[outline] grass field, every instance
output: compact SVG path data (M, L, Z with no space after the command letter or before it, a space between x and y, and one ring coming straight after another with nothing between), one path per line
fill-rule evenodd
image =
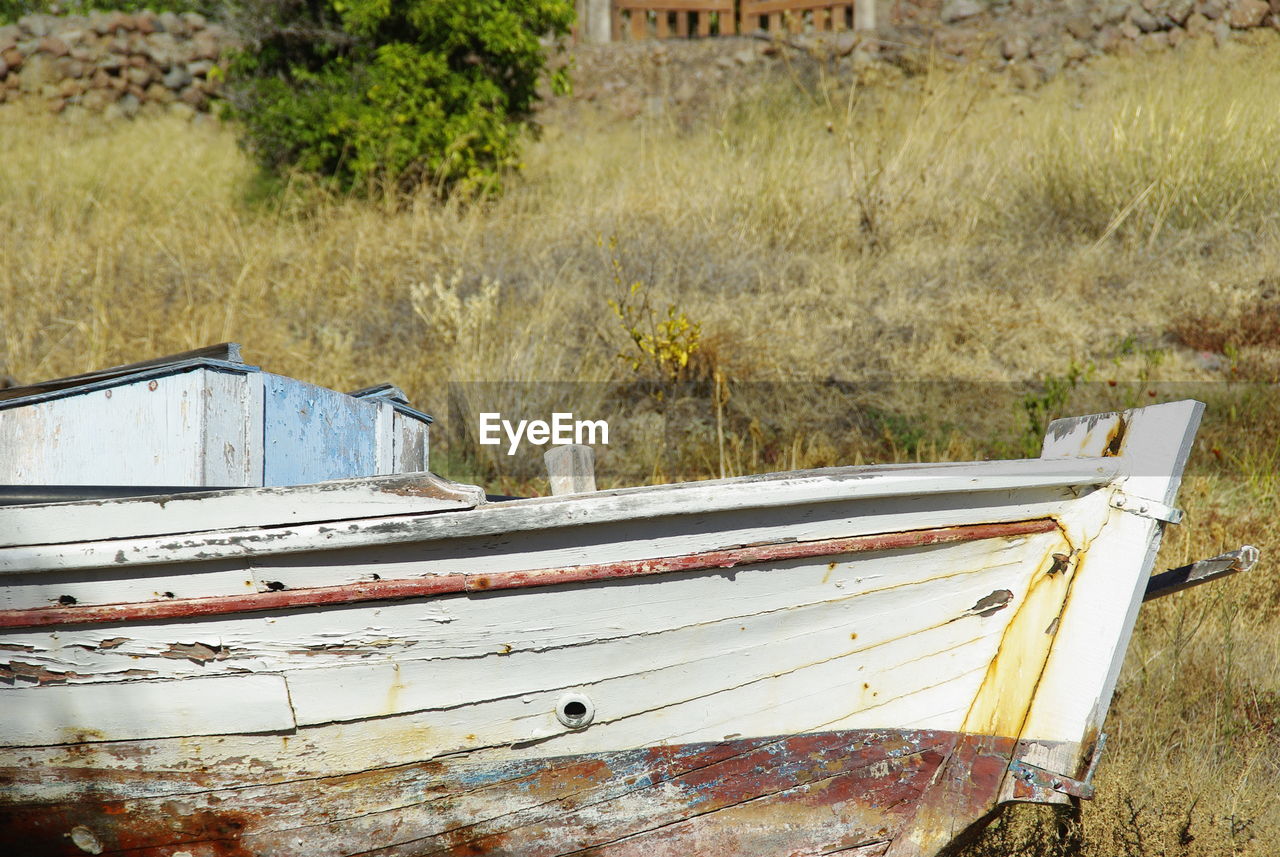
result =
M1023 455L1032 452L1046 418L1195 394L1211 405L1180 499L1187 521L1167 535L1160 563L1169 567L1253 542L1264 554L1253 574L1145 606L1107 727L1111 738L1099 776L1100 794L1063 840L1057 819L1036 808L1009 815L969 854L1260 855L1280 853L1280 587L1273 575L1280 537L1280 196L1280 52L1268 45L1187 46L1166 55L1100 63L1029 94L977 73L868 71L853 80L810 66L690 117L658 112L622 122L580 106L557 106L506 197L480 206L419 200L398 204L331 199L298 181L282 201L249 203L252 172L230 129L162 118L105 126L74 125L7 107L0 118L0 371L27 382L235 339L266 368L343 389L394 380L441 420L434 459L449 476L485 480L494 491L541 491L537 460L472 455L468 428L479 408L546 414L555 405L610 420L615 433L599 464L604 485L869 461Z

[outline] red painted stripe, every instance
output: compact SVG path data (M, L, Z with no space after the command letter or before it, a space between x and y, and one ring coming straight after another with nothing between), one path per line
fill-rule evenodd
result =
M466 575L466 587L469 592L615 579L681 571L726 568L753 563L896 549L1040 533L1056 529L1056 524L1047 518L1013 523L973 525L807 542L787 542L758 545L665 558L563 568L505 572L487 575Z
M464 592L478 592L608 580L676 572L728 568L755 563L888 550L1043 533L1058 527L1051 518L1006 523L973 525L804 542L781 542L654 559L480 575L450 574L407 580L383 580L324 587L139 603L31 608L0 611L0 628L12 628L88 624L199 617L261 611L423 597Z

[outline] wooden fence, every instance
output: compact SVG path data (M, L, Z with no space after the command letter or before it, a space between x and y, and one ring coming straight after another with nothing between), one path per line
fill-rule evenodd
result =
M703 37L753 33L759 31L774 33L824 32L851 29L875 29L875 0L845 0L833 3L829 0L579 0L580 37L588 41L597 42L695 36Z

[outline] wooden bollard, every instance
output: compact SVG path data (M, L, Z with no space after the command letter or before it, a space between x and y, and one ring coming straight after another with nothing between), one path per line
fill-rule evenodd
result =
M552 494L557 495L595 491L594 462L594 451L590 446L577 444L554 446L544 454L544 461L548 471Z

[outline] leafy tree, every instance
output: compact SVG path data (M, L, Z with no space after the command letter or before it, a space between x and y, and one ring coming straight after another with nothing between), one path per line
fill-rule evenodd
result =
M228 72L233 112L244 124L247 146L264 168L277 175L296 169L320 175L344 190L411 190L427 184L441 191L485 192L498 189L501 170L516 165L521 132L531 128L538 83L547 70L546 41L566 35L575 15L569 0L229 0L231 25L247 39L246 47L232 61ZM551 75L554 87L565 87L563 71Z

